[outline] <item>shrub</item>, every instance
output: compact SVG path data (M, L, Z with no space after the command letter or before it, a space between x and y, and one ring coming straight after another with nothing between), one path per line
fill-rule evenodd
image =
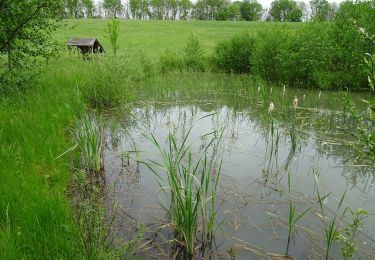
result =
M198 71L205 71L206 69L205 63L204 52L201 46L197 37L192 34L191 35L189 39L188 38L187 44L184 51L185 51L184 62L185 67L189 70Z
M245 34L238 35L231 39L232 40L222 42L218 44L215 50L214 62L218 69L226 72L237 73L246 73L250 72L251 66L250 59L254 46L255 40L247 33L243 33Z
M282 62L280 65L281 75L280 80L287 83L292 86L315 87L328 89L336 87L340 84L340 73L334 63L334 59L337 55L338 51L335 47L335 43L332 42L331 33L331 25L327 23L312 23L301 29L291 36L285 48L280 52L278 57Z
M252 55L252 59L253 71L264 79L270 81L280 81L282 77L281 65L283 61L280 59L280 55L285 49L290 38L290 31L288 27L284 26L277 26L257 33L256 41Z

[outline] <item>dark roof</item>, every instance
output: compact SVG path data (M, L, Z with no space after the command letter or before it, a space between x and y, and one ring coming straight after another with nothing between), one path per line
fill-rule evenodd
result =
M95 42L97 42L99 43L97 39L95 38L70 38L67 43L68 46L90 46L88 47L94 46Z

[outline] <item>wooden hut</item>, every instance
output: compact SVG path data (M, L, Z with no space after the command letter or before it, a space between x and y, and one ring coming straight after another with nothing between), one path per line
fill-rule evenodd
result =
M90 54L93 54L104 53L104 49L97 39L95 38L72 38L68 40L67 45L71 55L72 50L75 46L79 50L78 54L82 53L84 61L85 60L87 60Z

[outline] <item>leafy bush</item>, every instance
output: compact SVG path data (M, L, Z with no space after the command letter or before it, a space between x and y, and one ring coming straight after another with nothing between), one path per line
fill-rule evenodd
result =
M280 54L285 51L285 49L290 37L290 31L288 27L284 26L277 26L257 33L256 41L252 55L252 59L253 71L264 79L270 81L277 81L281 80L282 76L281 65L283 61L280 58Z
M282 61L281 66L281 80L293 86L311 87L328 89L340 86L341 80L341 74L334 62L335 58L338 54L338 50L335 48L335 44L332 40L331 34L332 32L330 23L313 23L300 30L295 34L290 36L287 44L284 49L279 53L279 59Z
M250 72L251 66L250 60L252 52L254 47L255 41L248 33L243 33L245 34L238 35L231 39L232 40L222 42L218 44L215 50L214 62L218 69L226 72L237 73L246 73Z

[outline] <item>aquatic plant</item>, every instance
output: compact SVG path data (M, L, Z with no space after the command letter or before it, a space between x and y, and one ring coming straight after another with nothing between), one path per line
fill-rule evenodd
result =
M298 100L296 96L295 96L292 103L294 109L296 109L298 105Z
M296 205L292 202L291 191L291 174L292 173L288 172L288 182L289 202L289 209L288 228L288 238L287 242L286 253L285 253L288 257L289 251L290 240L293 233L293 229L296 224L307 212L311 210L312 207L310 207L304 211L299 214L296 213Z
M100 122L94 118L88 115L84 115L78 122L79 126L75 133L75 138L77 142L81 152L82 159L82 163L83 167L87 173L100 173L104 169L103 154L103 146L104 142L103 140L104 134L103 129L99 126Z
M202 225L200 246L202 250L212 241L215 228L216 218L215 201L217 188L221 170L221 163L217 170L214 166L213 153L212 157L208 156L208 149L218 137L220 141L221 135L214 137L205 148L203 153L194 164L192 154L189 150L191 146L187 144L187 140L191 131L191 128L184 137L180 144L173 135L169 133L167 142L168 148L164 150L152 134L147 138L151 141L161 154L163 160L162 164L152 161L145 163L158 178L159 184L162 189L170 199L169 217L174 228L177 240L186 250L188 256L192 257L196 248L198 223L201 221ZM157 168L161 168L167 175L167 185L162 184L163 180L162 176L158 173Z
M354 210L348 207L347 209L348 209L352 217L352 222L345 227L344 230L344 234L338 234L338 235L337 239L341 241L343 245L341 249L343 258L346 259L352 259L353 256L356 250L355 244L354 241L357 234L360 229L364 223L365 218L367 218L369 214L368 212L361 208Z
M327 260L329 256L329 253L333 243L335 242L339 235L338 228L337 230L336 224L338 213L340 210L344 200L346 193L346 191L343 193L340 199L338 206L334 215L332 219L329 223L326 223L326 219L330 219L326 216L323 203L326 198L332 194L333 193L328 193L328 194L322 197L319 191L317 174L315 171L313 172L314 176L316 185L316 190L318 198L318 202L320 207L321 213L323 219L326 245L325 259ZM342 215L342 217L345 213L345 210Z

